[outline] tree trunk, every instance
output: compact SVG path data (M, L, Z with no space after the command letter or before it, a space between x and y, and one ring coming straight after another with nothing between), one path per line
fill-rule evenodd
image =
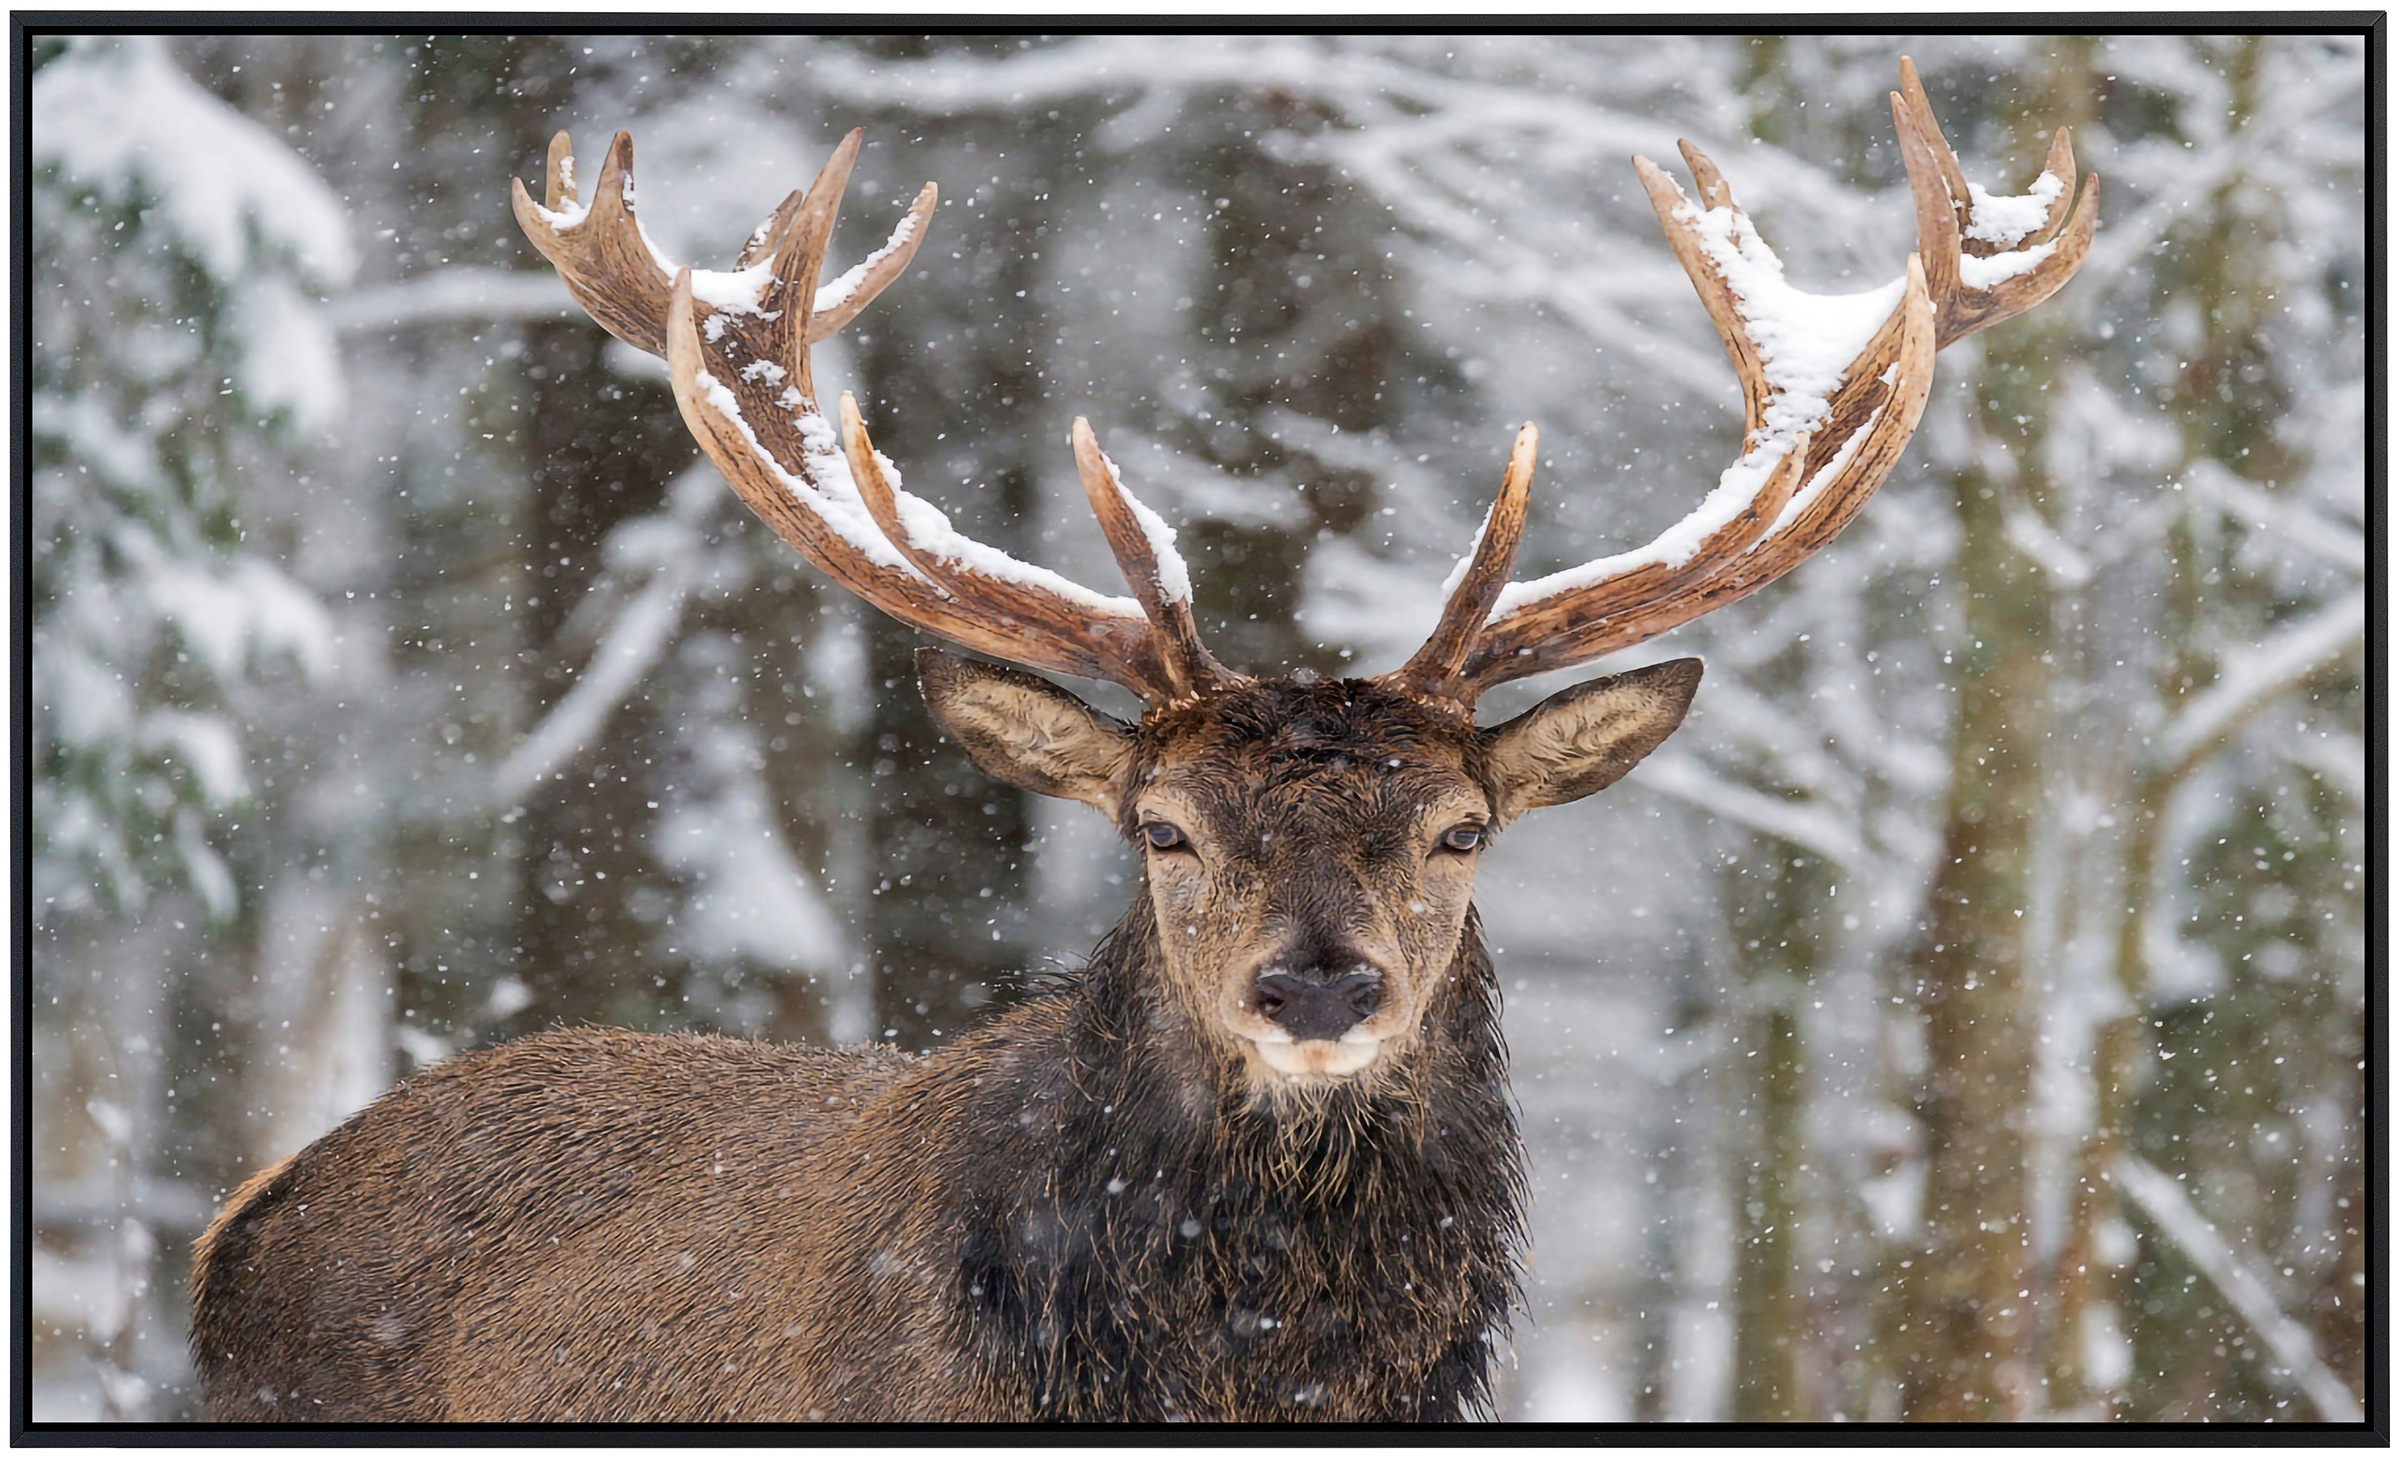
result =
M1808 934L1810 910L1822 902L1823 877L1811 860L1792 856L1787 846L1767 842L1751 861L1752 875L1729 879L1747 981L1738 1065L1746 1082L1746 1106L1734 1124L1736 1264L1733 1418L1736 1422L1811 1421L1826 1417L1817 1344L1803 1227L1811 1213L1806 1107L1807 1060L1798 1013L1816 958L1816 940Z

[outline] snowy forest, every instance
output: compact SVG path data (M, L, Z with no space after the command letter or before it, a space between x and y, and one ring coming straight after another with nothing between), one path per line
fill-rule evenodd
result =
M1910 54L1970 178L2022 192L2059 124L2102 186L2098 238L2080 275L2047 304L1942 353L1924 427L1854 526L1786 580L1602 667L1698 654L1708 674L1685 728L1619 787L1500 836L1480 871L1534 1187L1528 1272L1496 1411L1503 1420L2357 1421L2367 1390L2368 73L2363 35L1182 37L35 36L31 54L31 935L32 1419L195 1419L184 1280L192 1240L230 1189L434 1059L560 1023L935 1047L1045 969L1074 968L1135 892L1139 865L1097 814L985 780L926 721L909 662L921 639L845 595L752 519L689 440L662 368L584 318L509 215L561 128L592 158L620 127L638 141L644 224L668 255L718 268L853 125L866 135L832 269L873 250L927 178L943 199L909 275L816 359L829 391L852 390L909 481L978 538L1086 582L1114 585L1066 440L1081 414L1185 546L1207 642L1246 672L1381 673L1421 642L1524 420L1543 431L1522 578L1636 546L1686 514L1741 450L1736 379L1627 162L1705 147L1803 288L1854 293L1899 276L1916 233L1887 98ZM1489 722L1575 680L1554 674L1492 693Z

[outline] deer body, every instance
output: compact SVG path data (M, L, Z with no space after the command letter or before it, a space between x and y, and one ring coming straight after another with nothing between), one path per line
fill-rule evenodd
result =
M195 1347L207 1372L276 1372L273 1385L209 1384L220 1417L254 1420L704 1419L715 1420L1450 1418L1480 1408L1511 1293L1520 1189L1492 972L1469 916L1427 993L1407 1051L1377 1076L1277 1093L1204 1026L1206 996L1178 996L1151 897L1143 896L1086 967L930 1056L578 1030L534 1036L436 1065L239 1193L200 1247ZM1367 812L1400 747L1369 737L1376 725L1317 718L1291 774L1310 803L1329 798ZM1335 914L1292 930L1297 943L1356 922L1335 877L1309 895ZM1287 828L1293 858L1321 860L1339 825ZM253 1278L267 1269L312 1271L306 1291ZM1326 685L1315 697L1372 697L1365 685ZM1281 703L1259 720L1307 718Z
M545 1034L433 1067L236 1192L195 1249L193 1348L212 1407L226 1419L1121 1420L1442 1419L1489 1411L1491 1348L1506 1327L1524 1199L1492 974L1469 903L1481 848L1520 814L1605 789L1676 729L1700 682L1695 660L1664 662L1566 689L1503 725L1478 726L1473 706L1492 685L1593 660L1760 589L1823 545L1865 504L1919 421L1937 348L2035 303L2065 282L2089 248L2096 202L2058 132L2041 223L1982 219L1907 62L1895 106L1921 249L1846 368L1777 373L1793 320L1779 272L1709 161L1687 145L1699 206L1645 160L1635 166L1743 381L1745 453L1698 511L1651 547L1512 587L1536 455L1534 428L1521 428L1496 500L1423 649L1374 680L1250 679L1201 645L1173 535L1130 495L1082 420L1072 434L1079 476L1133 597L1108 598L958 537L874 448L848 395L834 420L819 409L807 349L857 315L909 262L936 202L929 183L887 246L827 289L817 283L858 134L755 232L730 275L669 268L634 220L630 138L617 136L585 205L561 134L542 205L517 187L517 217L591 315L625 342L665 357L684 421L745 504L808 559L877 608L959 645L1033 669L1121 683L1146 703L1138 723L1116 721L1038 676L924 649L918 677L935 720L996 780L1098 808L1143 858L1141 894L1088 966L926 1057L575 1030Z

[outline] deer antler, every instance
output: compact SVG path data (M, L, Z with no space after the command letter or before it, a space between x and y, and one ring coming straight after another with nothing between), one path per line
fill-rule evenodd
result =
M811 562L884 613L972 649L1034 668L1123 684L1154 705L1182 700L1232 676L1201 647L1190 614L1188 578L1165 527L1128 493L1080 419L1074 443L1084 483L1136 598L1104 596L955 532L939 509L901 489L895 467L872 446L851 397L843 395L839 431L818 406L807 350L851 320L906 267L921 241L938 193L927 183L884 247L830 285L818 286L825 250L862 135L854 130L842 141L808 190L787 197L751 237L730 273L699 272L670 263L643 232L636 216L630 136L616 134L587 204L579 199L567 135L552 141L544 203L536 206L520 181L512 184L516 218L589 314L619 339L667 360L678 406L695 438L750 509Z
M1969 185L1935 120L1911 61L1902 60L1902 90L1891 99L1918 219L1920 244L1901 280L1870 294L1825 299L1791 288L1714 164L1690 143L1678 144L1700 195L1696 205L1659 168L1638 155L1633 164L1674 249L1719 331L1744 392L1745 451L1693 513L1645 547L1525 583L1505 585L1525 518L1523 499L1531 468L1530 427L1521 434L1500 499L1446 592L1443 615L1427 645L1385 681L1426 698L1468 706L1493 685L1590 660L1656 636L1766 586L1825 545L1851 520L1888 473L1917 426L1927 399L1935 350L2041 302L2068 280L2088 252L2096 220L2096 174L2077 197L2067 130L2054 133L2045 171L2025 198L1995 198Z
M1917 213L1919 245L1900 281L1868 294L1825 299L1791 288L1714 164L1690 143L1678 144L1700 195L1696 204L1645 157L1634 168L1734 364L1745 402L1745 450L1691 514L1647 546L1523 584L1509 581L1526 518L1537 435L1521 428L1500 493L1469 555L1445 586L1443 615L1427 644L1384 681L1425 699L1464 708L1498 683L1588 661L1663 633L1773 582L1832 540L1888 474L1922 417L1937 349L2041 302L2074 274L2096 227L2097 175L2079 196L2067 130L2054 133L2045 170L2025 197L1995 198L1968 184L1934 117L1912 62L1902 59L1902 90L1890 97ZM818 407L807 349L854 318L913 258L938 195L928 182L885 246L829 286L817 279L861 134L851 131L807 190L789 195L751 237L728 274L671 265L641 230L635 211L630 137L616 134L587 205L579 199L566 134L553 139L543 205L512 183L517 218L587 311L621 340L667 359L679 407L694 435L750 509L804 556L881 611L954 642L1028 667L1124 684L1154 705L1182 701L1238 679L1200 644L1172 531L1130 495L1082 419L1072 433L1079 475L1133 598L1107 597L960 535L933 505L904 491L845 394L838 429Z

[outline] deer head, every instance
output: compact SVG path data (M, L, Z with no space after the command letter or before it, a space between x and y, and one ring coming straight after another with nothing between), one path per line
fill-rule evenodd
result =
M986 772L1009 784L1094 805L1140 853L1164 979L1158 1008L1264 1091L1386 1076L1405 1056L1458 953L1481 847L1521 812L1584 797L1623 775L1678 727L1701 677L1697 660L1675 660L1569 688L1503 725L1478 727L1473 706L1495 684L1581 664L1644 641L1767 585L1832 540L1887 475L1923 414L1937 348L2040 302L2076 271L2093 236L2098 178L2078 193L2065 129L2057 132L2031 206L1981 212L1907 62L1892 104L1917 211L1918 251L1888 290L1835 302L1793 291L1708 158L1684 143L1698 201L1638 156L1636 172L1732 358L1747 410L1744 451L1689 517L1645 547L1512 586L1536 457L1535 428L1520 428L1495 500L1424 646L1400 669L1370 680L1253 679L1226 668L1200 642L1173 533L1129 492L1084 420L1074 422L1072 448L1088 499L1133 596L1106 596L959 535L875 448L848 393L830 419L819 405L807 349L847 323L908 265L938 196L929 182L883 247L830 284L821 280L826 247L860 137L851 132L810 187L785 199L723 274L669 264L637 222L630 137L617 134L585 201L564 133L553 140L544 203L515 186L516 216L583 306L618 338L668 360L677 404L695 437L750 509L812 562L883 612L953 643L1029 669L1123 684L1147 705L1138 723L1116 720L1033 674L922 649L918 669L932 714Z

